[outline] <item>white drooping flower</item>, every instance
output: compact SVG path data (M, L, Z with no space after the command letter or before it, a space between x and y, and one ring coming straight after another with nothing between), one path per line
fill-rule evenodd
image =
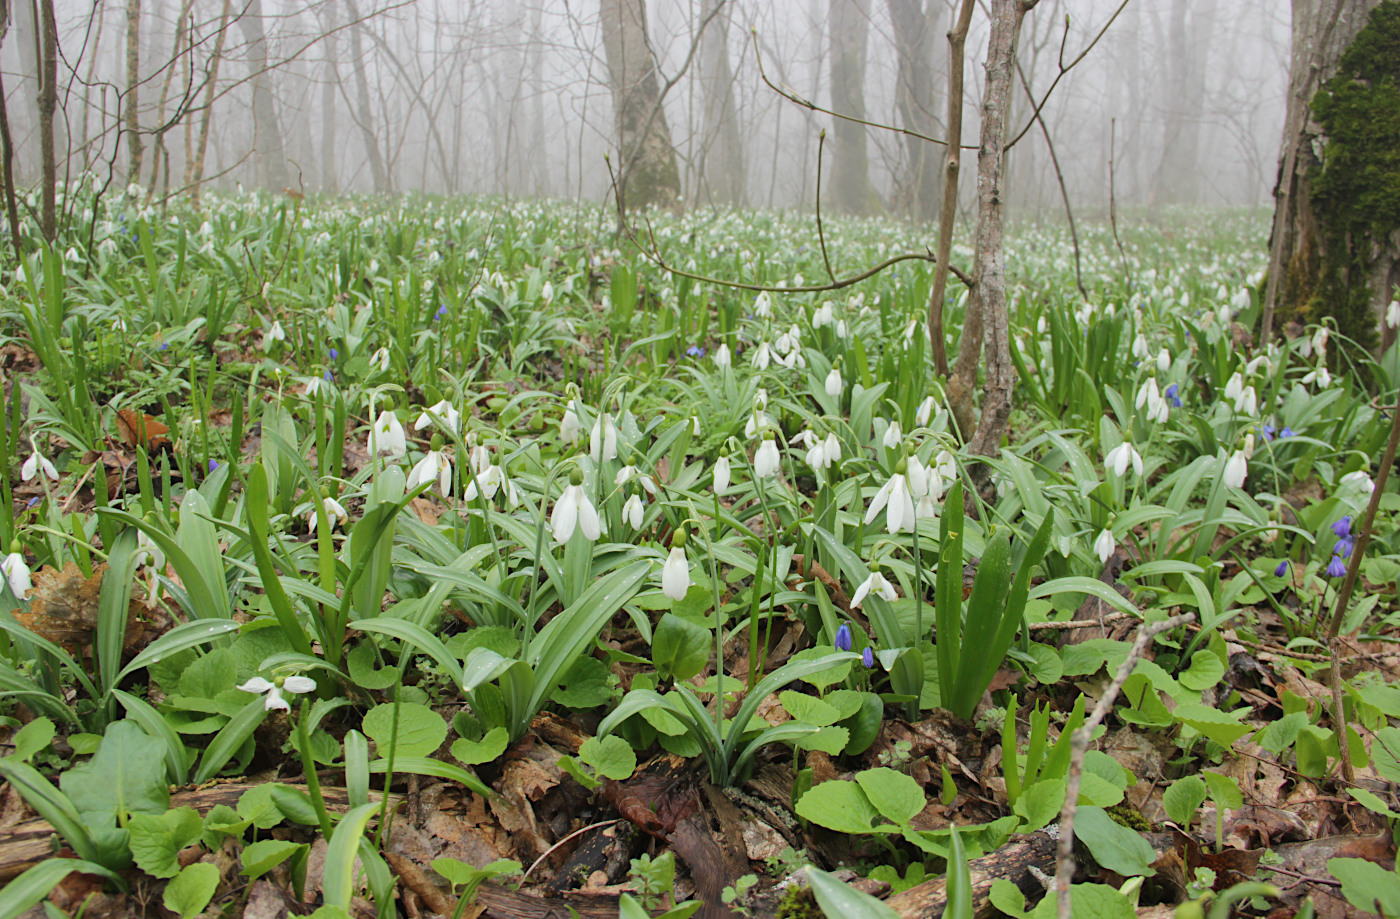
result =
M1330 373L1326 367L1321 365L1315 370L1311 371L1303 377L1302 383L1306 385L1316 382L1320 388L1326 388L1330 386L1331 378Z
M753 309L754 315L759 318L769 318L772 314L771 299L767 291L760 291L755 298Z
M898 420L894 420L889 423L882 438L882 443L886 448L891 449L897 448L902 443L902 431Z
M559 431L562 440L571 445L576 444L582 434L583 429L576 410L574 400L570 399L560 423Z
M805 368L806 362L800 349L795 348L788 352L786 356L778 358L776 362L788 369L798 369Z
M1170 352L1164 347L1159 352L1157 356L1157 367L1160 372L1165 373L1170 369L1172 361Z
M1144 360L1147 358L1150 352L1148 343L1144 335L1139 333L1134 340L1131 350L1133 357Z
M731 482L731 464L727 453L722 453L716 460L713 470L713 488L716 493L720 493L727 489Z
M663 594L674 601L679 601L684 599L690 587L691 582L688 563L683 545L683 529L677 532L678 542L674 541L662 570L662 586Z
M301 676L291 676L272 681L259 677L254 677L236 689L255 694L265 694L264 705L265 711L279 710L290 711L290 705L283 697L283 693L302 694L314 691L316 687L315 680Z
M1114 537L1112 531L1106 528L1097 537L1094 544L1094 550L1098 557L1101 563L1106 563L1113 553L1116 547L1116 542Z
M414 430L421 430L434 424L434 416L441 420L448 429L455 433L459 430L460 414L447 400L443 399L420 414L414 425Z
M1375 491L1375 482L1365 470L1356 470L1341 477L1339 484L1345 487L1356 488L1361 494L1370 495Z
M633 493L629 497L623 507L622 513L623 519L634 530L640 529L644 521L644 508L639 494Z
M812 325L814 329L834 324L835 320L834 311L830 300L823 302L814 312L812 320Z
M596 509L582 487L582 475L575 472L578 481L572 481L564 490L551 513L550 524L554 539L560 544L566 544L573 533L576 526L588 541L596 541L601 534L601 523Z
M753 465L755 477L766 478L776 475L781 465L781 456L776 442L770 431L760 444L756 451Z
M1226 485L1238 488L1243 486L1246 480L1248 472L1248 458L1244 450L1237 450L1230 456L1225 465L1222 475L1222 480Z
M1242 374L1237 370L1227 382L1223 394L1225 399L1232 402L1239 401L1244 389L1244 382Z
M657 485L652 477L642 472L632 465L626 465L619 470L614 479L614 485L620 486L635 477L648 494L655 495L657 491Z
M930 395L923 400L917 408L915 417L916 425L920 427L927 427L934 418L937 407L937 403L934 397Z
M722 343L714 350L713 359L717 367L723 368L727 368L731 367L732 363L731 351L727 343Z
M889 533L895 534L901 531L913 532L916 520L916 510L913 497L905 474L906 466L901 463L894 474L882 485L872 500L865 519L867 525L874 521L882 509L886 511L886 528Z
M1400 299L1390 301L1386 310L1384 320L1387 327L1393 329L1400 327Z
M274 341L279 342L285 341L285 333L279 321L274 321L272 325L264 332L262 343L264 350L268 350Z
M1235 410L1239 413L1250 416L1257 415L1257 394L1256 389L1253 385L1249 385L1244 388L1235 404Z
M772 354L770 346L767 340L759 343L753 354L751 361L754 368L761 371L767 369L772 359Z
M370 367L376 369L380 372L387 372L390 365L390 353L386 347L380 347L370 356L369 361Z
M893 586L878 569L872 568L868 576L856 590L850 602L851 608L860 608L866 597L872 594L882 598L888 602L893 602L899 597Z
M1123 477L1130 465L1138 476L1142 476L1144 467L1142 457L1129 442L1125 441L1109 451L1105 458L1105 466L1113 471L1116 476Z
M27 591L32 587L31 576L18 542L11 543L11 550L0 563L0 571L5 578L13 595L19 599L24 599Z
M595 462L605 462L616 458L618 433L616 424L609 413L604 412L599 414L590 433L590 454Z
M692 436L700 437L702 433L702 427L698 415L691 415L691 430Z
M1312 337L1311 342L1313 350L1321 357L1325 354L1326 349L1330 335L1329 329L1325 326L1318 329Z
M368 439L367 450L372 458L382 453L392 459L405 457L407 452L406 433L393 411L385 410L378 417L371 427Z
M825 382L825 390L828 396L836 398L841 396L843 389L843 381L841 372L839 367L833 367L827 376Z
M346 510L336 499L327 495L321 499L329 527L334 530L338 523L343 525L347 521L348 517ZM307 524L309 533L315 535L318 525L318 516L313 505L307 514Z
M1155 377L1149 377L1139 388L1135 402L1136 408L1140 410L1146 408L1148 420L1160 423L1166 422L1169 416L1169 403L1161 394Z
M30 456L21 466L21 477L23 481L27 482L34 478L42 470L43 476L52 481L58 480L59 475L54 465L47 458L42 455L32 437L30 439L32 451Z
M441 450L429 450L412 469L406 484L407 490L412 491L422 485L437 479L440 493L445 497L450 493L452 477L450 462Z
M957 478L958 473L956 460L953 454L946 449L941 451L936 455L933 468L944 482L950 483Z

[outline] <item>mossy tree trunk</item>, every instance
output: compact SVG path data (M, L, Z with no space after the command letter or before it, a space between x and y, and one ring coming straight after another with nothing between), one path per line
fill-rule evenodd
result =
M1285 130L1280 159L1262 334L1267 341L1276 327L1333 320L1340 331L1367 347L1375 345L1382 314L1400 277L1400 0L1294 0L1292 50ZM1382 345L1394 339L1394 330L1385 329Z
M645 0L601 0L601 24L614 110L615 131L620 153L616 181L619 200L625 208L652 204L677 207L681 197L680 180L676 154L662 106L663 101L656 62L647 39Z

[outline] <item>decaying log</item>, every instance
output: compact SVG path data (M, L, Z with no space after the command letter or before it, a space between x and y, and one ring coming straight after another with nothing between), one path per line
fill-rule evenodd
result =
M1046 876L1053 876L1055 869L1056 839L1043 830L1014 840L996 851L968 863L971 877L974 912L977 919L987 919L1000 914L989 902L989 893L993 882L1002 879L1011 880L1031 901L1041 896L1046 889L1032 869ZM946 878L941 877L927 881L889 898L886 902L904 919L931 919L942 916L946 905Z
M620 820L591 831L545 886L546 891L552 895L557 895L565 891L584 886L595 873L601 872L606 878L606 884L617 884L625 875L632 858L639 853L646 838L627 821Z

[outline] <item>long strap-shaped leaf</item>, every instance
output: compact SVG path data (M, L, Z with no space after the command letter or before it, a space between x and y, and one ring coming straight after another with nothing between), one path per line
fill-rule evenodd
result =
M940 694L944 705L948 707L955 691L962 625L962 584L964 515L962 509L962 485L959 479L950 489L945 500L945 508L941 519L939 561L935 584L935 618L937 659L939 668ZM954 516L957 520L955 530Z
M268 546L269 522L268 518L269 498L266 472L262 465L254 465L248 477L248 495L245 504L251 536L250 542L261 578L263 589L285 636L296 651L310 655L314 652L283 587Z
M11 757L0 759L0 774L40 816L50 823L81 858L91 861L99 860L99 849L70 799L31 766Z
M51 858L27 870L17 878L10 881L0 893L0 919L16 919L49 895L58 884L74 871L103 876L116 883L121 884L120 877L107 869L90 861L64 858Z

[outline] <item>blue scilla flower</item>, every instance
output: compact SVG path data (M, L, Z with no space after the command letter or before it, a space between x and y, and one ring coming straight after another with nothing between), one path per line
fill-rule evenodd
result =
M1289 572L1289 562L1286 559L1277 566L1274 572L1276 577L1286 577Z
M442 304L438 309L435 314L435 318L440 318L444 316L448 311L446 304Z
M211 473L215 472L219 467L219 462L215 459L210 458L208 462L208 472Z
M323 378L326 382L334 382L334 376L331 370L327 369L324 373Z
M849 624L843 622L838 628L834 641L835 650L844 652L850 651L852 647L852 636Z
M1351 529L1352 519L1351 515L1345 515L1337 521L1333 523L1331 528L1333 532L1339 539L1347 537L1351 534Z
M1271 423L1265 422L1262 427L1262 433L1265 441L1272 441L1274 438L1276 430L1274 425Z
M1181 408L1182 402L1179 396L1179 385L1176 383L1172 383L1166 387L1163 393L1164 398L1174 407Z
M339 350L333 347L329 349L329 356L332 361L337 360L339 356Z
M1347 568L1340 556L1334 555L1326 570L1327 575L1334 578L1345 576Z
M1335 555L1344 559L1350 557L1354 549L1354 541L1352 536L1347 535L1337 541L1333 550Z
M1286 426L1279 431L1278 437L1283 438L1287 438L1295 436L1295 432L1290 427Z
M705 355L705 350L699 346L693 345L686 349L686 354L691 357L700 358Z
M158 347L158 351L167 351L169 347L168 343L164 342L161 342Z
M868 646L862 651L862 664L868 669L873 669L875 665L874 655L872 647Z

